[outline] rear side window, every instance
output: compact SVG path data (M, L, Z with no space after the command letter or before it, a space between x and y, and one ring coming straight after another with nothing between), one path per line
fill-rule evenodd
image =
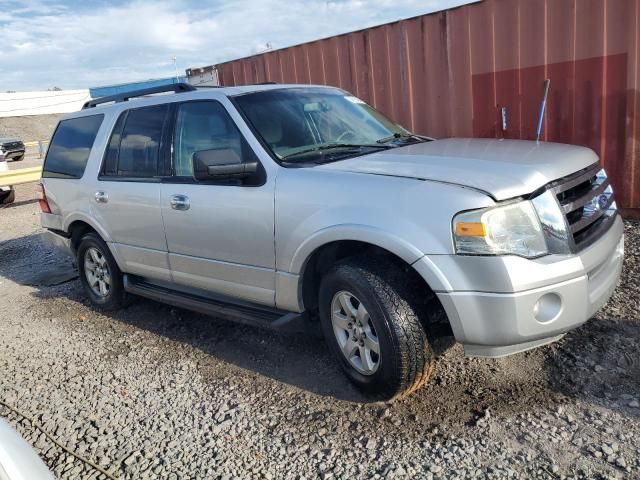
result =
M162 175L161 148L162 140L168 117L169 106L165 104L156 106L140 108L123 113L116 123L106 151L103 172L104 176L147 178L156 177Z
M100 114L60 121L55 131L48 149L44 164L42 178L61 178L80 179L84 173L91 150L105 115Z

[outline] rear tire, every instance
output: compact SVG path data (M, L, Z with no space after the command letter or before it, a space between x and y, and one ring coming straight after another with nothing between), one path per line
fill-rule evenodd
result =
M420 388L432 374L435 363L433 353L429 345L425 331L418 316L419 303L413 300L414 294L407 284L407 276L400 268L383 257L372 260L354 261L338 264L325 275L321 282L319 296L320 317L325 339L348 377L359 389L379 400L388 401L406 396Z
M102 311L113 311L122 308L125 304L127 297L123 283L123 276L106 243L95 233L88 233L82 237L78 246L76 259L81 283L86 294L93 306Z

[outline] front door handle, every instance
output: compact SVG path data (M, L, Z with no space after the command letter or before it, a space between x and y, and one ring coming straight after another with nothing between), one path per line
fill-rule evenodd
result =
M172 195L170 202L171 208L175 210L188 210L190 207L190 201L188 197L184 195Z
M96 202L99 203L107 203L108 201L108 195L106 192L102 191L99 191L95 193L94 197Z

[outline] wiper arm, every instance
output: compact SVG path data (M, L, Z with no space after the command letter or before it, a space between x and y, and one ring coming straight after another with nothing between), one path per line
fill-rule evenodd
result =
M367 148L384 149L393 148L387 145L371 144L359 144L337 143L331 143L329 144L321 145L310 148L300 151L289 154L282 157L282 160L292 157L308 153L328 150L342 148Z
M382 144L398 139L408 139L413 138L417 139L421 141L429 141L433 140L432 138L419 135L411 133L403 133L397 132L391 135L377 140L376 142Z

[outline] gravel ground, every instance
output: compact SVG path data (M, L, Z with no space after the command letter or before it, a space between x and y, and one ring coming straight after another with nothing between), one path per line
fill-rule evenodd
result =
M121 478L434 478L640 478L640 224L626 223L627 254L622 284L603 312L556 344L499 360L465 359L459 344L445 351L439 359L433 381L411 397L390 405L366 402L345 379L317 334L270 333L142 300L115 314L103 315L91 310L68 263L42 244L33 186L19 187L16 205L0 211L0 399L26 411L66 445L100 464ZM64 452L1 405L0 412L33 446L59 478L105 478Z

